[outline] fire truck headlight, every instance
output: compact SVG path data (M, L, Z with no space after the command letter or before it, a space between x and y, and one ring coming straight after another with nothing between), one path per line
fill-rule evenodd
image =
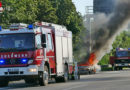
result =
M5 64L5 60L4 59L0 59L0 65Z
M29 72L36 72L38 70L35 68L31 68L30 67Z
M30 60L29 59L28 64L32 64L33 62L33 60Z

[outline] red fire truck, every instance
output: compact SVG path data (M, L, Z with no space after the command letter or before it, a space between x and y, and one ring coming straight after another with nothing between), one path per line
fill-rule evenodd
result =
M53 78L55 78L56 82L62 81L65 82L69 79L74 77L78 74L77 70L75 70L76 65L74 65L72 47L72 33L66 29L66 27L59 25L43 22L38 22L33 25L28 25L20 23L18 24L12 24L9 29L2 29L2 27L0 27L0 77L0 86L7 86L9 81L15 80L19 80L24 79L26 83L38 83L42 86L43 86L47 85L49 80Z
M115 70L122 70L124 66L125 67L130 67L130 49L117 48L114 56L110 56L110 63L114 69Z

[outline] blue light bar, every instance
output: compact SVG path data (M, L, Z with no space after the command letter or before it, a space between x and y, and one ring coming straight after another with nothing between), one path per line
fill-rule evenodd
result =
M130 50L130 48L127 49Z
M0 32L2 30L2 26L0 26Z
M21 59L21 63L26 64L28 60L26 59Z
M5 60L4 59L0 59L0 65L3 64L5 64Z
M33 25L31 24L29 25L28 26L29 29L33 29Z

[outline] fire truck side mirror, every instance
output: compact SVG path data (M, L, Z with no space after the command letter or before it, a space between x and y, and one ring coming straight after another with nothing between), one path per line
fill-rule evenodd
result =
M44 34L42 34L42 43L46 43L46 35Z
M46 48L46 43L43 43L42 46L44 48Z
M46 35L44 34L42 34L42 47L45 48L46 48Z

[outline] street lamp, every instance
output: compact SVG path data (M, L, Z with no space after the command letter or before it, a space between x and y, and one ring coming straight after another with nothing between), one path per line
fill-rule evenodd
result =
M92 51L92 32L91 34L92 30L92 25L94 18L90 18L89 26L90 24L89 28L90 32L90 45L89 48L91 54Z

